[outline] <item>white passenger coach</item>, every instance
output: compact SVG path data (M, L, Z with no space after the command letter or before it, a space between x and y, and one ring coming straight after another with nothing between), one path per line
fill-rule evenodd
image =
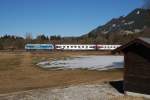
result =
M122 45L102 45L98 44L97 46L98 50L113 50L121 46Z
M106 45L96 44L98 45L94 44L56 44L55 47L56 50L113 50L121 46L122 45Z
M55 47L56 50L95 50L95 45L83 44L56 44Z

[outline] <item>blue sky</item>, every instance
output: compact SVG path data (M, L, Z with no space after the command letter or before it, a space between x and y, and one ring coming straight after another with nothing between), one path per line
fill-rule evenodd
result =
M52 35L71 36L79 36L89 32L90 31L100 25L102 25L113 18L128 14L130 12L136 8L140 8L143 4L142 0L0 0L0 35L9 34L13 34L23 36L25 36L25 32L29 32L33 34L33 36L43 33L47 35Z

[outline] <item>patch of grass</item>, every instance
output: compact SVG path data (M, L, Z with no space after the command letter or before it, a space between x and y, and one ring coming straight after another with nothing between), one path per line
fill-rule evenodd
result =
M32 59L32 63L35 64L39 63L40 62L46 61L50 59L49 57L44 57L40 56L42 57L33 57Z
M3 57L1 58L0 61L0 71L4 71L11 70L15 69L17 66L18 68L21 62L21 58L20 60L19 56L15 56L11 57L12 56L8 57L5 57L7 58Z

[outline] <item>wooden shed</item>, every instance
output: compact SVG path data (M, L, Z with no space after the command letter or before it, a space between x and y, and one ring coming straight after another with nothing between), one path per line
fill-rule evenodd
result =
M150 97L150 38L145 38L141 37L141 38L136 39L114 50L113 52L123 52L124 54L124 92L129 95L144 96Z

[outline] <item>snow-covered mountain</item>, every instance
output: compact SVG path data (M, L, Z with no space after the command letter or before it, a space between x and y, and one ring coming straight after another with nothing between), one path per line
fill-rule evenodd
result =
M118 18L115 18L109 21L109 22L102 26L100 26L88 33L89 34L83 35L86 36L96 36L94 35L98 36L102 34L109 34L114 33L118 34L116 33L123 34L130 34L139 33L150 27L150 10L148 9L143 9L140 8L136 9L130 13L126 16L122 16Z

